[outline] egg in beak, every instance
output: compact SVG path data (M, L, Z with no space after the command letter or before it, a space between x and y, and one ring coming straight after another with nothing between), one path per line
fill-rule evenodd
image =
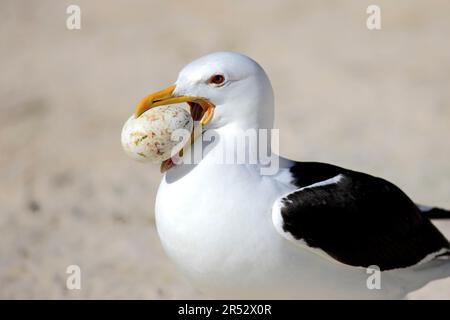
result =
M172 105L182 103L187 103L189 106L189 110L194 121L198 124L195 125L191 135L190 144L192 145L197 138L201 135L202 130L198 130L198 126L202 127L210 122L214 114L214 105L208 99L201 97L179 95L181 96L174 95L176 85L172 85L167 88L154 93L147 96L141 100L135 109L134 114L136 118L138 117L148 110L154 107L166 105ZM174 164L171 158L161 162L161 172L164 172L171 168ZM179 156L182 157L183 150L181 150Z

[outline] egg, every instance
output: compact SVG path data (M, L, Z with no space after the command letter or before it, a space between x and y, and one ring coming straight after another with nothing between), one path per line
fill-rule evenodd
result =
M170 158L175 155L181 150L188 140L193 129L193 120L189 112L181 107L172 105L170 106L162 106L151 108L137 118L133 115L127 120L122 129L121 138L122 147L127 155L136 160L145 162L160 163Z

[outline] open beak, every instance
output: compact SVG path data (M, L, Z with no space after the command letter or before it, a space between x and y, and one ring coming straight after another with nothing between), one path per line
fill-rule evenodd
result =
M201 126L208 124L211 120L214 114L214 104L205 98L192 96L174 96L173 93L177 85L172 85L167 88L149 95L141 100L135 109L134 114L136 118L138 117L151 108L159 106L177 104L185 102L189 104L191 115L194 121L199 121ZM161 172L165 172L174 165L171 158L161 163ZM194 127L191 137L191 145L201 134L202 130ZM180 156L182 156L183 148L180 152Z
M191 109L191 114L195 121L200 121L200 125L205 125L210 122L213 116L214 112L214 106L211 102L206 99L201 97L187 96L174 96L173 93L177 85L172 85L167 88L149 95L141 100L135 109L134 113L136 118L151 108L159 106L176 104L186 102L190 105ZM199 120L195 118L199 116Z

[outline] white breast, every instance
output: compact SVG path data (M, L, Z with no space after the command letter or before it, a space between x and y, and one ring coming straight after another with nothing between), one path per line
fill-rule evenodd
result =
M253 270L255 256L263 256L268 253L267 247L276 245L281 239L276 233L271 224L270 202L274 201L276 194L268 195L261 199L253 199L248 196L258 183L245 167L239 168L224 165L215 169L204 164L193 169L189 174L173 183L170 179L175 170L165 176L159 188L156 203L156 219L158 231L164 247L169 255L186 273L199 282L204 283L213 283L219 281L218 274L227 275L223 280L236 277L243 272ZM237 177L241 174L247 175L245 180Z

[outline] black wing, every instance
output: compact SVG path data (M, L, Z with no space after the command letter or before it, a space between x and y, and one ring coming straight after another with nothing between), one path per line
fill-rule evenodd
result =
M366 267L375 264L382 270L401 268L415 265L431 254L441 253L450 247L449 242L420 211L414 203L397 187L388 181L362 173L349 170L326 164L306 162L307 163L297 163L290 169L294 179L293 183L300 188L279 200L281 204L280 214L283 232L287 233L296 239L305 241L308 246L321 249L338 261L349 265ZM336 176L340 177L329 183L317 183Z
M443 219L450 219L450 211L445 209L434 207L427 207L419 205L418 206L419 210L427 217L430 219L434 220Z

